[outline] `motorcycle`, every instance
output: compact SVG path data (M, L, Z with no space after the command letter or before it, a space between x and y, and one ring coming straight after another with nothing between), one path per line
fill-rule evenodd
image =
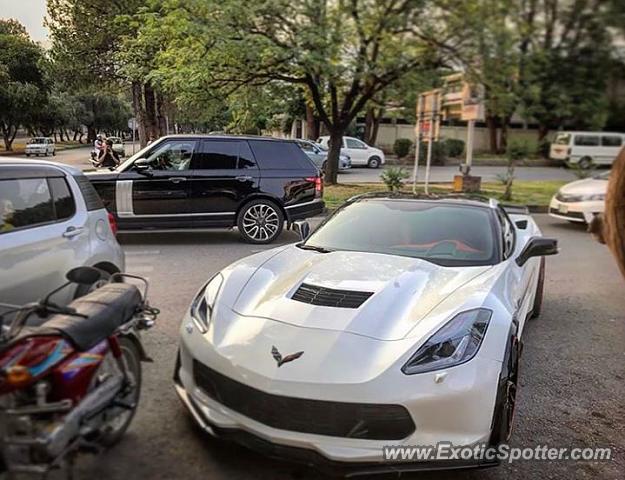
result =
M141 277L127 274L113 274L108 283L62 307L50 301L51 295L72 284L92 285L100 279L100 271L90 267L77 267L66 274L68 282L51 292L41 301L19 307L4 304L0 306L10 309L0 317L0 454L10 475L35 474L45 478L53 468L66 468L70 475L77 454L83 451L96 453L119 442L129 426L137 409L141 386L141 361L151 361L141 345L140 332L153 327L159 311L147 303L148 282ZM143 283L143 292L137 287L136 282ZM7 321L8 315L13 315L12 321Z

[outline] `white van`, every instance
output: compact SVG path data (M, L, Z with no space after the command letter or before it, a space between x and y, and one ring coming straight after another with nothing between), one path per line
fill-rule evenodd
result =
M621 133L599 132L584 132L567 131L557 133L555 138L551 145L550 152L550 158L556 160L563 160L570 164L576 164L585 169L595 165L611 165L622 148L625 144L625 134Z

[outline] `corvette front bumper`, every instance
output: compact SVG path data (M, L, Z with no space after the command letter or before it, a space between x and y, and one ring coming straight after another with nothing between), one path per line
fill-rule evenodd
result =
M267 378L240 365L234 365L227 359L197 330L191 332L182 330L179 360L175 372L175 388L182 401L202 428L212 435L231 439L272 456L284 458L331 469L345 469L352 473L385 472L492 466L496 463L434 461L401 463L383 461L383 446L421 446L449 442L455 446L464 446L489 443L496 392L502 363L479 356L464 364L442 371L407 376L394 367L379 377L363 383L342 383L314 384L304 378L298 381ZM194 361L208 366L222 375L256 390L289 399L307 399L330 402L349 402L376 405L400 405L408 411L415 427L406 438L385 440L333 436L275 428L244 415L216 400L215 391L211 396L197 385L194 373ZM255 399L252 394L247 403L266 406L266 398ZM313 337L327 333L310 331L311 342L320 342ZM296 416L302 413L295 410L279 413Z

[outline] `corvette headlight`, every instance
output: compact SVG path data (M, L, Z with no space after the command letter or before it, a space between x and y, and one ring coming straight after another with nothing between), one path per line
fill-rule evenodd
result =
M466 362L475 356L483 340L492 314L490 310L480 308L459 313L428 339L402 368L403 373L408 375L429 372L455 366Z
M198 293L191 304L190 313L193 320L201 331L204 333L207 331L215 304L223 282L223 277L220 272L207 282L207 283Z

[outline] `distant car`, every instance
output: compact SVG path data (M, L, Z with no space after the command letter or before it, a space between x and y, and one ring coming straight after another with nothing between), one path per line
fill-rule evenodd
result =
M341 153L349 156L353 166L367 166L370 168L378 168L385 163L385 156L383 151L377 148L369 146L363 141L353 137L343 137L343 144L341 149ZM329 148L329 136L322 136L317 141L323 148Z
M297 139L296 142L321 171L325 172L327 162L328 150L322 146L309 140ZM339 157L339 171L344 171L351 168L351 160L348 155L342 154Z
M109 215L96 191L85 175L79 170L66 165L42 161L27 161L19 159L0 159L0 302L21 305L41 298L54 288L64 283L66 271L78 266L92 266L101 270L103 279L124 270L125 264L123 252L115 237L116 228L113 217ZM52 296L52 301L62 305L98 286L93 285L63 290Z
M550 158L556 160L561 160L565 162L569 165L577 165L584 170L594 165L611 165L625 143L625 134L621 133L597 132L580 132L572 131L570 132L559 132L556 136L550 148Z
M124 146L123 141L120 137L109 137L106 139L112 141L113 145L112 146L113 151L117 153L120 157L124 157L125 155L125 150Z
M55 143L53 139L49 137L33 137L26 146L25 151L26 156L29 157L32 155L37 156L41 155L48 156L50 155L55 156Z
M160 138L111 171L87 173L109 210L115 215L121 230L236 228L246 242L261 244L273 242L280 234L285 224L289 225L295 220L317 215L324 210L322 176L313 163L293 141L263 137L223 135L173 135Z
M555 218L566 220L572 222L589 223L596 214L603 213L605 209L605 199L610 171L608 171L594 177L575 181L565 185L555 194L551 200L549 208L549 215Z
M545 238L525 208L505 208L493 200L421 197L385 193L355 197L337 210L311 234L305 222L298 224L302 241L243 258L218 272L207 272L207 279L186 311L180 330L180 346L174 377L176 392L201 428L213 436L241 442L250 448L313 465L336 467L344 475L497 465L496 461L475 457L451 462L431 459L384 463L382 446L451 444L455 447L507 444L512 428L523 334L528 320L540 314L545 273L543 256L557 253L557 240Z

